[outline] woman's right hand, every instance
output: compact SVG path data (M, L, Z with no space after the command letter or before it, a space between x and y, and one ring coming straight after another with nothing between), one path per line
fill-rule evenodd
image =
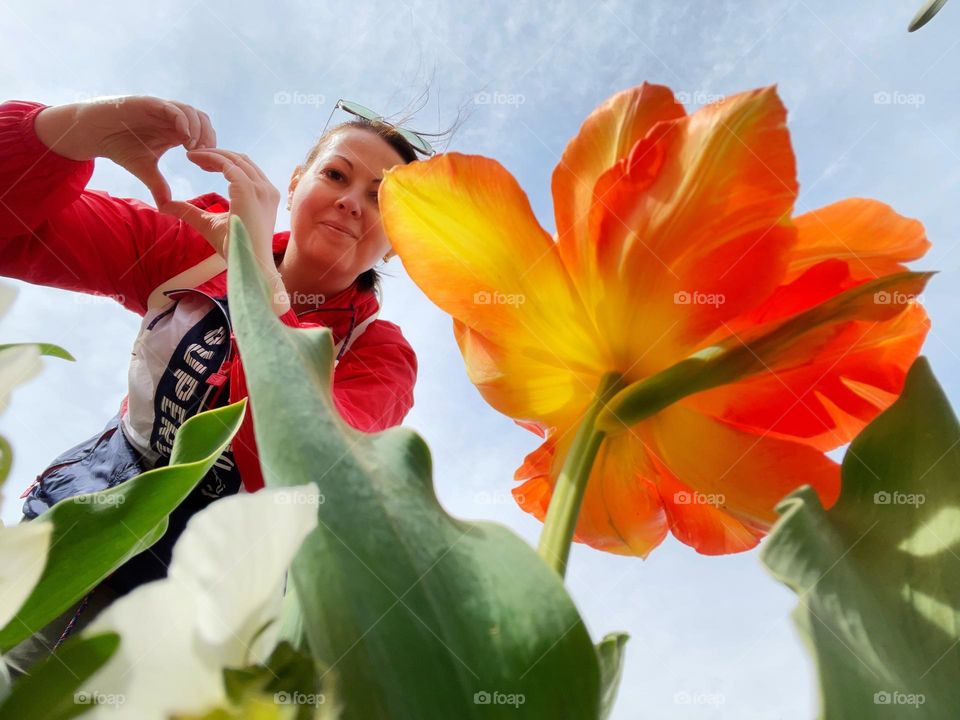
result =
M35 130L41 142L59 154L74 160L87 160L103 156L123 167L144 183L150 191L158 208L171 201L170 187L158 168L159 158L168 150L178 145L190 149L216 146L216 135L208 115L185 103L148 96L119 96L111 98L102 98L45 108L36 117Z

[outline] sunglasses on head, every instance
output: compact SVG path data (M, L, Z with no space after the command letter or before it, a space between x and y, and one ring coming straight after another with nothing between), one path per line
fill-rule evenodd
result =
M416 151L428 157L434 155L435 151L430 143L419 134L396 125L386 120L383 116L364 106L354 102L340 99L334 106L324 128L324 133L334 112L339 109L372 122L381 123L390 127L403 137Z

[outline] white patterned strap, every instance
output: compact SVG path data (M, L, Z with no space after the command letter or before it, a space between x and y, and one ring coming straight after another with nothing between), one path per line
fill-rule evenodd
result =
M166 290L178 288L195 288L226 270L226 261L219 255L215 253L204 260L169 279L153 290L148 299L148 309L157 309L167 304L170 300L163 294Z

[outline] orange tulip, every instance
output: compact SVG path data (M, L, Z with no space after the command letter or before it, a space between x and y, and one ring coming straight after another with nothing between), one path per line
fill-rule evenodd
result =
M585 417L603 427L576 521L574 539L609 552L646 557L670 532L703 554L722 554L752 549L774 521L777 502L800 485L811 484L827 508L839 497L839 467L823 452L846 443L895 399L930 325L915 297L929 275L908 272L902 263L921 257L929 246L922 225L871 199L848 199L793 218L798 187L785 110L773 87L739 93L687 115L668 88L646 83L611 97L590 115L559 161L552 178L557 235L542 230L516 180L494 159L451 153L391 169L379 197L386 231L411 277L433 302L450 315L470 379L493 407L546 438L516 471L515 497L523 509L544 520L561 470ZM653 411L626 418L616 433L618 398L660 398ZM618 397L594 406L602 384Z

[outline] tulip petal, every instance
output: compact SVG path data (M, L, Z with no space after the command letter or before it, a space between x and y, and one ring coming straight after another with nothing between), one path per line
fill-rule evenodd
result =
M827 258L839 259L847 263L851 277L858 280L875 278L907 270L903 263L921 258L931 246L920 221L899 215L887 204L871 199L849 198L806 213L795 218L798 240L790 254L790 264L785 282L791 281L812 266Z
M911 303L901 315L872 322L852 322L830 329L823 348L808 342L805 355L751 379L696 395L690 400L699 410L746 430L801 441L821 450L829 450L848 442L899 395L908 369L918 355L930 325L923 308ZM901 216L879 201L854 198L835 203L795 218L799 240L794 247L784 285L750 313L731 321L716 334L750 332L757 324L787 318L869 280L904 272L903 263L921 257L930 246L921 222ZM896 296L911 291L892 287L879 291L876 296L894 311ZM847 312L844 319L855 320L857 312ZM874 305L876 300L865 297L860 299Z
M764 301L746 313L726 322L715 331L714 338L718 341L731 335L751 331L759 325L785 319L810 309L821 303L825 302L862 283L856 282L851 278L849 266L842 260L830 258L811 267L790 282L780 286Z
M551 237L540 227L520 186L498 162L483 157L449 153L424 161L398 166L386 172L379 196L384 226L394 248L412 279L436 305L471 329L499 345L521 347L557 368L596 365L598 337L588 321Z
M741 327L739 333L725 323L722 329L731 335L719 341L711 339L695 353L655 375L630 384L615 395L597 417L596 425L612 435L641 421L668 404L703 393L742 382L747 379L805 365L850 330L850 323L864 323L864 328L894 320L906 312L910 312L932 273L903 272L862 283L790 317ZM910 351L909 343L894 353L897 364L905 363ZM923 317L913 314L913 325L925 333ZM817 272L825 263L808 271L794 285L802 285L806 277ZM841 262L831 263L840 268L846 277L846 268ZM867 331L855 336L857 342ZM714 407L710 414L719 414ZM743 316L737 321L743 325Z
M659 474L658 485L671 533L680 541L706 555L732 554L749 550L757 545L764 533L759 529L737 519L720 507L715 496L699 492L682 482L665 466L655 461Z
M735 334L721 342L720 346L728 350L739 352L740 347L747 347L756 371L775 371L807 363L821 349L828 346L849 322L867 322L880 323L892 320L913 308L933 273L903 272L862 283L785 320L777 320L750 328L741 335Z
M558 239L558 249L568 270L583 282L595 275L588 224L589 211L593 201L594 186L601 175L629 153L638 140L642 139L656 123L684 117L685 112L668 87L645 83L618 93L599 106L587 117L576 136L569 142L552 176L552 187Z
M627 433L605 440L600 447L587 485L573 540L607 552L644 558L662 542L667 532L667 521L656 486L652 481L653 471L647 460L638 436ZM575 435L575 426L571 426L563 433L552 427L545 442L527 456L515 475L515 480L524 482L512 492L521 508L543 521L546 516L555 481Z
M808 358L793 367L786 367L692 396L688 403L700 411L745 430L803 442L822 451L830 450L848 442L899 396L908 370L919 353L931 324L922 306L914 304L898 316L882 322L848 322L836 331L828 343L820 349L812 348Z
M796 240L790 217L797 190L794 158L786 125L786 112L773 87L737 94L679 120L658 124L631 152L597 181L590 223L600 277L608 296L596 309L601 333L620 340L618 360L629 364L657 343L640 374L648 374L676 358L720 324L761 302L780 282L786 267L786 253Z
M703 415L681 403L669 407L639 426L653 451L650 458L660 472L660 487L674 533L679 539L705 554L728 552L727 547L751 546L742 528L761 535L776 519L775 505L785 496L802 485L810 484L820 497L824 507L829 508L838 498L840 486L839 465L820 452L805 445L745 432ZM684 491L694 492L715 501L681 503L672 493ZM727 514L737 523L729 523L715 513ZM704 531L703 536L696 532L697 527Z
M519 345L501 346L470 329L459 320L453 319L454 335L463 356L469 379L493 408L516 420L532 419L547 426L564 425L573 417L581 416L589 404L599 384L599 378L556 363L547 362L542 356L533 356Z

